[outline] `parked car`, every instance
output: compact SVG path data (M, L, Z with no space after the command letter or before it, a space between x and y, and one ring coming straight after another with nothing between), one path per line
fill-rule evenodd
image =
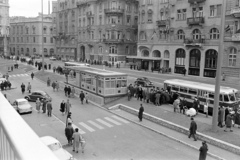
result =
M51 57L48 59L55 61L57 59L55 57Z
M62 58L62 62L67 62L68 60L66 58Z
M22 98L20 99L16 99L13 103L12 105L16 110L18 112L21 114L22 113L32 113L32 110L33 108L26 99Z
M153 84L149 79L145 77L140 77L142 78L137 78L137 80L133 83L136 85L140 85L144 87L151 86L153 86Z
M62 148L62 146L60 142L56 139L50 136L45 136L40 138L43 143L52 151L59 160L76 160L69 152Z
M35 91L30 94L24 97L26 100L31 101L36 101L37 99L38 97L39 99L40 100L46 99L47 101L52 99L51 98L46 92L42 91Z

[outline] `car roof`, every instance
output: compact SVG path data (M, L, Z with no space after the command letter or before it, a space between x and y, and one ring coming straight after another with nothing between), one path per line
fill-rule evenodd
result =
M49 136L45 136L40 138L42 142L46 145L49 145L55 143L60 143L58 140L53 137Z
M48 94L44 91L41 91L37 90L39 91L32 91L37 93Z
M21 102L28 101L26 99L22 98L18 99L16 99L17 102Z

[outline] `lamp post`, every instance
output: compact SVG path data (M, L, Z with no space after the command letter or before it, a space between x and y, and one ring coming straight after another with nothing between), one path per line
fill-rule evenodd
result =
M41 24L41 30L42 28L41 32L42 46L41 45L42 51L42 72L44 75L44 48L43 41L44 43L43 38L43 0L41 0L41 7L42 13L42 17L41 21L42 19Z
M219 105L219 101L220 87L221 75L221 71L222 57L224 50L224 40L225 26L225 22L226 4L226 0L221 0L223 1L222 4L221 26L220 35L219 47L218 56L217 68L216 79L215 89L214 102L213 114L212 123L212 130L215 131L217 130L218 111Z

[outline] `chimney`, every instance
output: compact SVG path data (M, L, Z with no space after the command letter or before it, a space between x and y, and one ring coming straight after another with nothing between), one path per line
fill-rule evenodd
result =
M48 15L50 15L50 0L48 2Z

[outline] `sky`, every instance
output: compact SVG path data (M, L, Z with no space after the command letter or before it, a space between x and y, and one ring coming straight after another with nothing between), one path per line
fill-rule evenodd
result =
M10 8L9 13L10 17L13 16L20 16L31 17L35 17L39 15L37 14L41 12L41 2L42 0L9 0L9 4ZM45 14L49 13L48 12L48 0L43 0L43 12ZM53 0L50 0L50 5L51 5L51 1ZM50 14L51 12L51 7L50 8Z

